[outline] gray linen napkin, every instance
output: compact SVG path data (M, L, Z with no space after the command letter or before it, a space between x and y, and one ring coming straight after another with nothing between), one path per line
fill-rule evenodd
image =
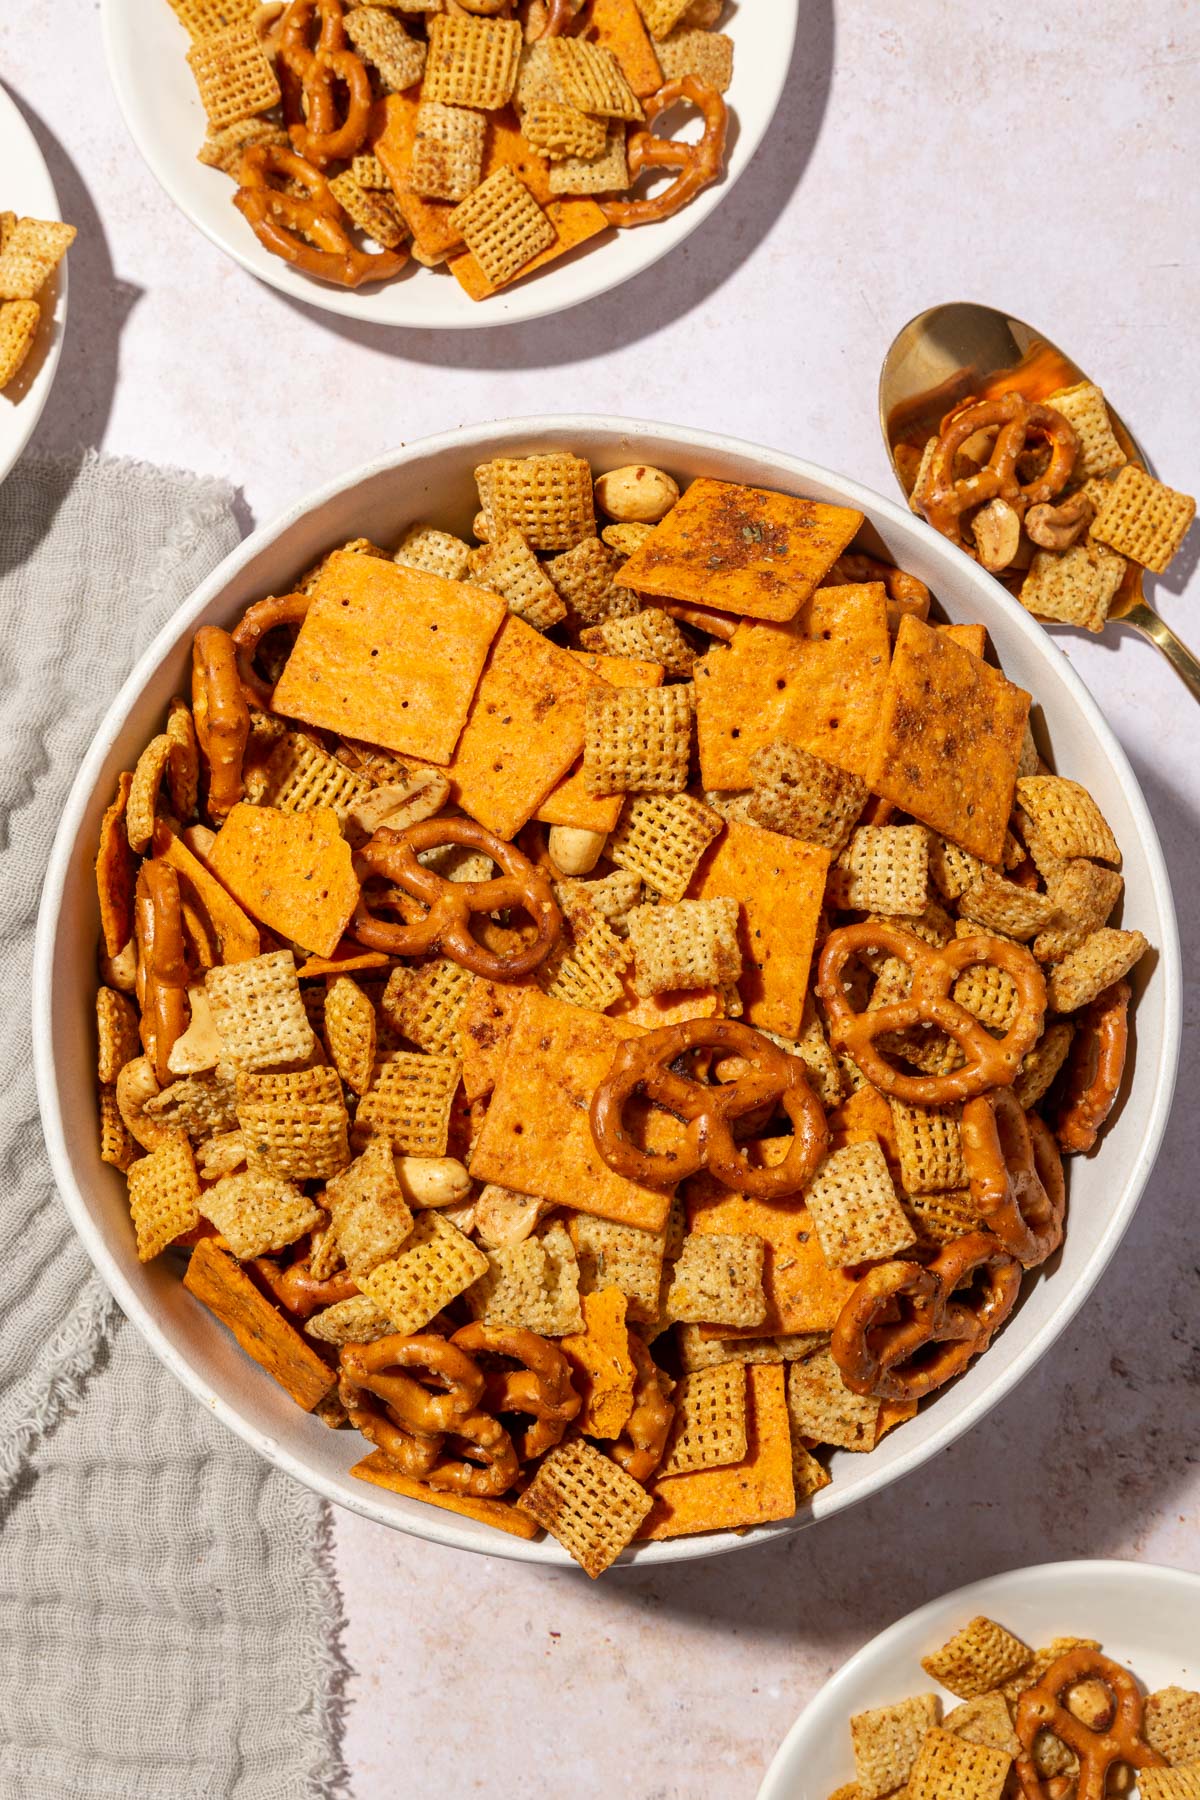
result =
M143 644L240 537L229 485L88 454L61 460L25 459L0 488L0 1033L6 1057L0 1100L0 1606L0 1797L57 1800L302 1800L342 1792L340 1602L329 1564L327 1514L318 1499L245 1449L166 1374L96 1279L55 1192L41 1135L31 1070L30 969L40 883L62 803L92 728Z

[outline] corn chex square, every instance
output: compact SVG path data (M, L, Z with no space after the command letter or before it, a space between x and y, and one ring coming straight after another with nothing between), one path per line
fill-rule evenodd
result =
M307 734L286 730L272 750L265 764L263 791L257 798L260 803L286 811L303 812L316 807L329 807L343 821L352 807L370 792L370 783L327 752Z
M1091 1003L1102 991L1125 977L1146 952L1148 943L1142 932L1103 927L1090 934L1058 963L1051 966L1047 974L1047 997L1052 1011L1066 1013L1074 1012Z
M573 105L561 99L546 97L535 100L522 114L522 127L526 138L552 160L563 160L573 156L587 160L603 153L607 143L607 128L600 119L588 116Z
M728 1361L684 1376L673 1393L675 1416L664 1457L656 1472L656 1478L742 1462L747 1453L746 1366Z
M462 202L450 216L450 226L458 232L490 282L497 286L504 284L536 255L555 241L555 227L526 186L508 165L501 165Z
M334 1345L369 1343L394 1334L395 1329L391 1321L366 1294L358 1294L325 1308L311 1317L304 1326L306 1335Z
M366 236L385 248L393 249L400 245L408 235L407 228L390 194L364 187L351 171L347 170L329 180L330 190L349 218Z
M350 976L338 976L329 981L326 989L323 1013L324 1032L330 1056L341 1079L355 1094L363 1095L369 1087L376 1057L377 1041L377 1020L374 1007L363 989Z
M390 1320L396 1331L407 1335L418 1331L487 1270L487 1257L437 1210L421 1211L402 1249L395 1256L379 1264L360 1278L361 1289Z
M1058 961L1092 932L1105 924L1123 892L1123 880L1118 872L1083 859L1076 859L1067 863L1047 884L1047 893L1054 907L1053 917L1034 939L1033 950L1039 961Z
M959 898L959 915L982 928L1022 941L1032 938L1050 922L1055 910L1054 902L1048 895L1008 880L986 868L978 881L966 889Z
M721 988L737 982L743 968L738 936L738 902L729 896L706 900L684 900L671 904L637 906L628 916L628 934L634 957L633 989L642 998L676 989Z
M532 1481L517 1505L554 1536L591 1578L596 1578L610 1566L634 1537L653 1504L645 1489L608 1457L578 1437L558 1445L544 1457Z
M664 1259L664 1236L583 1213L570 1214L567 1225L579 1264L581 1293L588 1294L615 1287L625 1295L629 1320L652 1323L657 1320Z
M0 251L0 300L34 300L54 272L76 237L76 227L57 221L45 221L30 217L20 217L4 235Z
M479 185L482 173L487 122L482 112L423 99L418 107L407 184L417 194L456 202L464 199ZM437 573L450 573L440 568Z
M992 964L980 964L966 970L954 983L951 997L990 1029L1002 1033L1009 1029L1019 1009L1019 994L1015 980L1004 970Z
M653 38L663 40L676 28L692 6L692 0L637 0L638 7Z
M605 853L618 868L634 874L668 902L682 900L705 850L722 830L721 816L690 794L632 794L625 802L617 827L608 837Z
M1102 629L1127 569L1125 558L1105 545L1090 539L1081 540L1063 552L1036 550L1018 593L1022 605L1037 617L1097 632Z
M666 1317L673 1321L751 1327L761 1324L766 1314L766 1299L763 1287L764 1240L748 1233L691 1233L685 1238L680 1256L675 1263L666 1297Z
M546 572L567 608L568 623L574 627L592 627L610 618L634 615L640 603L629 590L616 584L615 579L621 560L597 535L582 539L570 549L552 558L546 566Z
M326 1185L323 1204L329 1209L336 1245L351 1275L358 1279L397 1254L410 1238L414 1219L397 1177L391 1146L386 1137L373 1138L359 1157Z
M426 45L409 34L400 23L378 7L367 5L345 12L343 24L346 34L359 55L376 69L385 88L395 92L402 92L421 80L426 61Z
M658 689L596 688L587 695L583 773L588 792L595 795L635 792L681 792L687 785L692 732L693 705L691 684L680 684Z
M624 120L641 121L645 115L641 104L626 79L620 63L612 51L582 39L557 36L549 44L551 64L563 94L570 104L585 113Z
M490 111L504 106L512 97L516 85L523 35L519 21L443 15L430 19L428 35L429 46L422 88L422 101L432 101Z
M545 631L566 618L567 608L545 570L519 531L510 529L472 555L472 576L477 583L499 594L507 601L510 611L538 630Z
M360 1103L355 1121L354 1142L359 1149L374 1135L386 1136L397 1154L438 1157L446 1153L452 1104L462 1071L458 1057L420 1052L390 1051L379 1057L372 1085Z
M1074 1025L1069 1019L1051 1023L1022 1061L1013 1085L1014 1094L1025 1110L1031 1109L1046 1095L1066 1060L1074 1037Z
M1001 1800L1013 1760L1010 1754L985 1745L973 1744L945 1730L932 1730L925 1739L908 1780L907 1800Z
M857 776L829 762L797 744L777 740L752 752L749 769L754 786L747 802L747 813L759 825L827 848L836 853L843 850L868 797L867 785Z
M211 130L218 131L240 120L268 111L280 103L281 91L272 64L254 23L248 19L193 42L187 56Z
M733 39L723 33L684 27L677 28L656 46L656 52L665 80L672 80L687 76L695 76L707 85L723 93L727 91L732 80L734 57Z
M857 1452L870 1452L875 1445L881 1403L872 1396L862 1396L847 1387L829 1350L819 1350L812 1356L789 1363L787 1381L787 1400L789 1416L794 1433L809 1440Z
M248 1168L296 1181L332 1177L349 1163L348 1120L340 1079L332 1067L322 1066L293 1072L239 1072L237 1079L237 1118L244 1138Z
M102 1161L126 1173L138 1154L138 1145L126 1126L117 1101L115 1090L111 1087L101 1086L98 1093L99 1135L99 1153Z
M941 1648L922 1659L922 1666L928 1674L960 1699L969 1700L995 1689L1028 1667L1034 1656L1030 1647L987 1616L978 1615L951 1637Z
M309 1060L317 1045L303 1005L292 951L284 950L209 969L204 979L214 1026L220 1039L222 1057L240 1070L276 1068Z
M170 1130L182 1130L195 1140L230 1131L237 1126L235 1082L226 1070L210 1070L173 1082L160 1093L147 1101L143 1110L146 1117Z
M498 458L475 469L481 506L488 519L492 542L509 530L519 531L533 551L545 552L569 549L585 538L596 535L592 475L588 461L563 451L518 458Z
M1078 442L1078 452L1073 473L1075 478L1103 476L1125 464L1128 460L1115 435L1102 391L1092 383L1081 382L1050 395L1047 403L1065 417L1074 429Z
M42 310L34 300L0 300L0 390L5 387L17 376L35 341Z
M805 1191L805 1198L827 1265L836 1268L868 1261L878 1261L912 1247L914 1231L898 1199L881 1147L875 1139L869 1139L845 1145L827 1157Z
M1147 1742L1173 1766L1200 1763L1200 1694L1174 1685L1148 1695L1145 1705L1143 1731Z
M120 991L102 984L97 990L96 1009L98 1049L97 1060L97 1078L102 1085L109 1085L115 1082L122 1067L140 1054L139 1019L133 1003Z
M1062 859L1085 858L1119 866L1121 861L1119 846L1099 807L1089 792L1077 782L1055 775L1022 777L1017 783L1017 800L1036 838L1037 849L1030 843L1030 851L1037 863L1039 854Z
M200 1206L201 1213L215 1225L238 1260L245 1260L283 1249L320 1224L323 1215L319 1207L293 1183L268 1173L245 1171L226 1175L205 1189Z
M569 157L551 164L548 178L551 195L583 195L621 193L630 185L625 127L623 122L614 121L609 124L604 151L594 158Z
M1091 526L1091 538L1157 573L1164 573L1179 548L1195 516L1196 504L1194 498L1173 490L1130 463L1121 468Z
M460 1022L476 980L471 972L449 958L438 957L420 964L402 965L391 972L382 997L381 1008L386 1019L401 1036L425 1051L436 1054L448 1054L458 1051Z
M632 615L611 617L581 631L580 644L583 649L659 664L666 673L685 677L690 676L698 653L672 617L660 608L648 607Z
M430 525L418 523L409 527L394 554L393 561L399 564L423 569L449 580L463 580L467 578L470 564L470 547L464 540Z
M861 910L891 916L921 914L928 901L930 833L921 825L900 826L863 826L854 831L829 873L827 892L830 904L839 909Z
M177 1237L193 1228L199 1220L200 1189L191 1145L185 1134L180 1132L131 1165L127 1174L130 1210L135 1229L138 1261L146 1262L154 1258Z
M209 132L197 154L197 160L205 166L218 169L236 182L239 178L242 159L246 150L255 145L268 144L284 148L290 147L287 132L264 116L237 121L218 132Z
M1143 1800L1200 1800L1200 1760L1188 1766L1168 1769L1146 1769L1139 1774L1139 1791Z
M473 1315L491 1325L523 1327L543 1336L560 1336L585 1329L580 1300L580 1269L567 1229L557 1221L540 1234L515 1245L487 1250L487 1269L466 1294L466 1302Z
M967 1185L966 1171L962 1153L960 1125L961 1109L956 1105L937 1107L913 1106L892 1098L890 1102L902 1192L913 1195L961 1189Z
M1016 1735L1008 1705L1002 1692L995 1690L964 1702L949 1712L943 1720L943 1728L969 1743L988 1746L1016 1757L1020 1750L1020 1742Z
M926 1735L938 1726L941 1715L940 1701L933 1694L909 1697L898 1703L852 1715L850 1725L856 1768L857 1790L862 1800L874 1800L903 1786L911 1774Z
M251 17L256 9L257 0L168 0L171 9L193 38L205 37Z
M549 996L602 1013L623 994L622 974L632 959L632 952L602 918L577 935L563 953L553 953L542 967L539 984Z

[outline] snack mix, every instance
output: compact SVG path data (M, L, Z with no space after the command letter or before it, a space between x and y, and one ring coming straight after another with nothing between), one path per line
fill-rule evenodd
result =
M1173 1685L1145 1697L1132 1672L1104 1654L1097 1640L1064 1636L1035 1651L989 1617L977 1616L920 1663L925 1672L959 1703L944 1711L943 1695L929 1692L857 1714L849 1720L856 1780L838 1789L831 1800L1038 1800L1104 1800L1104 1796L1130 1793L1136 1780L1140 1800L1197 1800L1200 1795L1200 1694Z
M1133 597L1143 570L1165 573L1195 516L1196 501L1156 480L1130 458L1131 442L1115 429L1101 389L1086 380L1059 387L1042 377L1055 361L1044 354L1031 359L1028 375L999 378L995 394L964 399L943 418L939 433L918 446L901 444L896 455L910 487L910 505L953 542L1010 585L1022 604L1038 618L1096 632Z
M391 279L411 260L431 269L445 264L468 295L478 302L608 231L653 223L676 213L723 173L733 41L717 29L723 0L293 0L286 7L249 0L168 0L192 41L187 57L209 124L199 160L235 179L234 202L264 247L313 278L350 288ZM676 131L697 114L703 129L695 141L654 131L662 114ZM636 192L642 177L659 184L649 193Z
M781 1521L830 1482L829 1450L865 1454L986 1348L1064 1232L1063 1152L1090 1152L1122 1084L1133 968L1148 946L1140 932L1108 922L1122 896L1121 851L1092 795L1043 761L1028 728L1029 698L990 661L983 626L934 624L925 586L853 547L863 515L801 498L636 465L602 472L559 450L482 464L471 542L452 520L407 520L394 551L359 538L193 644L190 699L178 696L103 817L96 865L103 939L98 1007L101 1156L126 1174L138 1257L186 1251L185 1284L304 1408L369 1440L356 1476L526 1537L548 1529L594 1577L632 1541Z
M73 225L19 216L12 211L0 211L0 391L10 386L25 364L37 337L47 285L77 234Z

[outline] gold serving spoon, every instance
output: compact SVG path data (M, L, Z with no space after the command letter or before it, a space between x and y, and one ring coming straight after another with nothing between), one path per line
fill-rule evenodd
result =
M939 431L942 416L969 396L981 399L1016 390L1032 402L1043 401L1060 388L1090 379L1063 351L1026 323L984 305L964 302L939 305L917 316L899 332L886 355L880 377L879 397L881 428L893 469L906 496L911 492L924 443ZM1200 662L1144 599L1142 568L1131 562L1108 614L1140 632L1161 650L1196 699L1200 700ZM1109 410L1115 435L1127 455L1149 471L1148 460L1110 403Z

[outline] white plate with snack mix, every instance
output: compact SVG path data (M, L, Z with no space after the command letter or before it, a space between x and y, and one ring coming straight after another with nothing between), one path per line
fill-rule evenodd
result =
M39 1094L59 1188L101 1274L165 1363L242 1437L329 1498L438 1542L561 1564L569 1551L594 1575L621 1554L666 1561L728 1550L830 1515L928 1461L1011 1390L1083 1305L1134 1213L1171 1106L1180 1025L1179 953L1167 874L1138 783L1090 695L1028 616L911 513L809 463L704 433L568 416L467 428L396 452L305 499L231 555L143 656L99 731L66 809L45 886L34 983Z
M785 88L798 21L798 0L517 0L445 11L441 0L300 0L288 7L258 8L252 0L103 0L109 70L128 127L153 174L191 221L244 267L296 300L372 323L429 329L475 328L542 317L593 298L644 270L684 240L715 208L753 158Z
M1135 1794L1143 1800L1195 1800L1200 1788L1200 1576L1174 1568L1113 1561L1080 1561L1041 1565L988 1578L931 1602L891 1626L854 1655L822 1689L791 1728L760 1787L758 1800L875 1800L900 1790L910 1800L997 1800L1012 1793L1039 1800L1056 1795Z
M48 398L58 363L67 316L67 280L65 254L75 230L58 222L59 208L52 180L34 136L13 100L0 86L0 482L10 471L30 438Z

